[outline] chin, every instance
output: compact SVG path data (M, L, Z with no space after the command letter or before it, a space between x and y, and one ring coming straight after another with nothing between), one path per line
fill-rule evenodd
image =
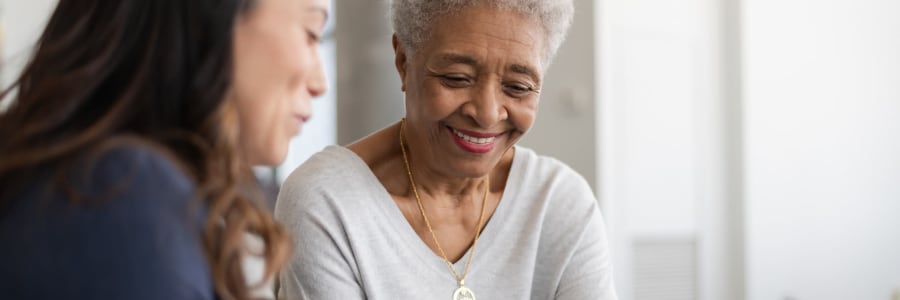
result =
M267 166L271 166L274 167L280 165L286 160L287 152L288 151L285 151L281 153L272 157L272 159L268 161Z
M486 175L490 173L496 167L499 160L495 160L492 158L485 157L484 160L463 162L463 164L457 165L454 172L459 176L473 178L481 177Z
M261 155L257 156L253 159L250 160L251 166L263 166L274 167L280 165L286 159L287 151L280 151L282 152L265 153Z

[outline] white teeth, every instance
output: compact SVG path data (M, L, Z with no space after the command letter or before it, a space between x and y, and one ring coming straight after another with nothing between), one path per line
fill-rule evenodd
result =
M470 143L479 144L486 144L490 143L494 141L495 137L481 138L474 137L466 135L459 131L455 129L451 128L453 133L464 140Z

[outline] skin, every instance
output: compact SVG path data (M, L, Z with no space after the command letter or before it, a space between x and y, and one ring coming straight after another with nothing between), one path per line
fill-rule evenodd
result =
M455 262L470 248L477 227L488 176L490 176L490 193L487 199L485 220L489 220L500 201L514 154L514 145L532 126L537 112L542 72L540 60L544 45L543 32L538 23L517 13L483 6L464 8L459 14L441 16L433 23L429 37L411 54L394 38L395 62L406 96L406 123L404 134L412 170L419 194L439 242L450 260ZM437 254L438 250L423 220L410 186L399 145L399 124L395 124L348 146L367 163L392 196L409 223L424 242ZM473 145L456 138L452 128L474 135L494 137L490 145Z
M234 32L234 70L232 92L232 102L237 113L240 130L239 138L243 153L252 165L278 165L285 159L290 140L299 133L303 125L311 116L311 100L325 92L327 86L319 52L319 45L330 8L330 2L326 0L258 0L250 11L238 19Z

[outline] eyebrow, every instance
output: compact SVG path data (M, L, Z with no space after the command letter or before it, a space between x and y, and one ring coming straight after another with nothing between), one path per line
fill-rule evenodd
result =
M440 56L440 60L442 63L453 64L464 64L474 66L478 65L477 59L471 56L456 54L444 54Z
M326 23L329 18L329 15L328 10L322 7L316 6L312 6L314 7L310 7L306 10L309 12L320 12L323 16L323 24Z
M531 67L519 64L514 64L508 67L511 72L527 75L535 79L539 79L538 73L532 68Z
M473 66L478 66L478 60L474 57L466 55L454 54L450 54L444 54L440 56L439 61L446 64L463 64ZM508 67L508 70L512 72L526 75L531 77L536 80L539 80L540 78L537 71L533 68L525 65L519 64L513 64Z

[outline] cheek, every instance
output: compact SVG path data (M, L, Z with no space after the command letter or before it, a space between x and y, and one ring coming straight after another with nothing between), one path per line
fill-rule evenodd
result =
M523 132L528 131L534 123L536 119L538 111L538 102L536 98L532 100L526 100L512 104L507 109L509 119L516 128Z
M429 110L429 99L433 99L435 98L433 89L429 89L427 83L421 84L418 78L416 78L414 74L409 74L405 94L404 92L407 118L408 117L415 119L428 116L420 116L424 114L427 115Z
M303 87L308 75L313 69L312 60L310 57L313 54L307 48L295 43L286 43L280 53L280 57L271 68L277 68L282 76L280 82L289 94L293 94Z
M249 96L261 97L274 93L283 93L295 89L299 80L298 76L306 66L302 56L308 55L300 46L297 38L283 34L272 33L260 36L250 41L236 45L235 55L234 82L235 87L255 94Z
M304 71L310 63L309 52L299 35L286 26L266 26L258 24L250 30L241 31L236 38L234 54L234 67L232 93L238 112L241 146L251 163L257 165L276 165L282 161L287 151L287 146L297 129L297 123L293 115L299 108L297 98L304 96L300 92L303 87Z
M419 104L426 113L430 114L434 118L440 119L444 118L458 110L462 105L472 98L470 89L451 89L444 86L435 80L428 80L423 83L421 88L417 90L418 94L413 100Z
M278 164L282 160L292 134L289 132L291 120L286 102L279 99L265 99L255 100L243 98L236 99L240 126L240 142L244 152L254 165L267 165Z

